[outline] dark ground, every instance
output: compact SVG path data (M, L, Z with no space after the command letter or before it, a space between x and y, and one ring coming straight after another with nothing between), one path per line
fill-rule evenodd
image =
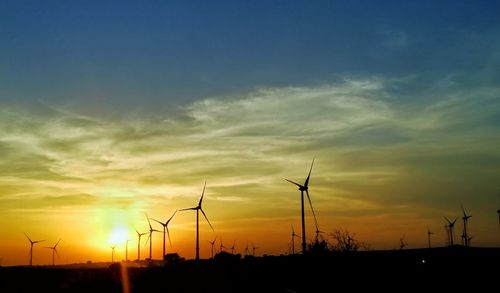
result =
M122 272L127 272L131 292L325 292L365 291L382 292L392 291L405 292L425 291L432 292L449 292L453 290L461 292L498 292L500 281L500 248L473 248L453 247L444 248L386 251L372 251L352 253L340 253L321 256L274 256L254 258L237 259L228 254L219 255L215 260L189 261L164 266L144 268L130 267L125 270L123 265L115 264L108 268L17 267L0 267L0 292L124 292Z

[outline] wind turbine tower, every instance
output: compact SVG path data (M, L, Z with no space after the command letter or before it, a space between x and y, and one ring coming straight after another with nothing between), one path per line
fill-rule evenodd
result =
M427 227L428 244L428 248L431 248L431 235L434 234L434 233L430 231L429 227Z
M454 226L457 220L457 218L456 217L454 221L451 221L447 218L445 216L445 219L448 223L449 236L449 240L450 246L453 246L454 244Z
M128 239L126 241L126 248L125 252L126 250L126 256L125 254L126 258L125 256L125 261L128 262L128 245L129 241L130 241L132 240Z
M295 253L295 240L294 242L295 237L301 238L300 237L300 236L295 233L294 230L293 225L291 225L292 232L291 236L292 240L291 238L292 248L292 255L296 254Z
M469 246L469 238L467 228L468 224L468 220L473 216L467 214L462 204L461 209L462 207L463 217L462 216L463 224L463 232L464 246L467 247Z
M158 223L163 226L163 259L165 256L165 234L167 233L170 245L171 248L172 246L171 239L169 234L168 225L175 215L177 211L177 209L170 218L164 223L152 218L152 220L156 221Z
M211 256L213 260L214 257L214 246L216 242L217 236L217 234L213 241L208 241L211 245Z
M54 246L50 247L46 247L44 248L51 249L52 251L52 264L54 267L55 263L55 254L57 254L59 258L59 256L57 250L57 246L59 243L61 239L59 239L57 243Z
M196 254L195 259L199 261L199 212L201 211L206 220L213 231L215 232L205 213L202 208L202 203L206 186L206 180L205 182L203 190L203 191L198 204L196 207L182 209L178 211L195 210L196 212Z
M112 251L112 263L114 263L114 258L116 245L114 245L110 247Z
M235 241L234 239L232 247L230 248L231 250L231 254L235 255L234 254L235 245Z
M288 179L284 179L287 181L297 186L298 186L298 188L301 193L301 214L302 236L302 251L304 255L306 252L306 239L305 224L304 203L304 191L306 194L309 202L314 218L317 227L317 225L316 216L314 212L308 190L310 177L312 169L314 162L314 158L313 160L310 169L309 173L303 185L300 184L295 182Z
M161 231L154 229L153 229L149 218L147 214L145 214L146 217L148 221L149 227L149 235L147 241L149 241L150 246L149 249L149 259L152 260L152 244L153 240L152 238L153 232L161 232Z
M138 254L138 259L136 260L140 261L140 243L141 237L149 233L145 232L146 233L140 233L136 228L135 232L136 231L138 238L138 251L137 256Z
M33 248L34 244L45 241L46 240L42 240L32 241L26 233L24 233L24 234L28 239L30 243L30 255L29 266L32 266L33 252Z

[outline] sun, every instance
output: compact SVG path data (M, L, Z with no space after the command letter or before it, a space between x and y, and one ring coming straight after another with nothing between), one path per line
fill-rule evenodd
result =
M118 244L123 243L128 239L129 239L129 230L123 227L116 227L111 230L108 241L109 244Z

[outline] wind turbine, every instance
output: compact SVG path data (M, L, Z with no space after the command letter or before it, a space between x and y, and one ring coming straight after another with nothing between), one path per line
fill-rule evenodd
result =
M149 218L146 212L145 215L148 221L149 227L149 235L146 242L149 241L150 245L149 250L149 259L152 260L152 244L153 240L152 238L153 232L161 232L161 231L154 229L153 229Z
M295 233L294 230L293 225L291 225L292 233L291 235L292 239L291 238L292 242L291 240L292 244L292 255L296 254L295 253L295 246L294 242L295 244L294 239L295 237L299 237L300 239L300 236Z
M258 247L256 247L252 241L253 256L255 257L255 253L256 249L260 248Z
M315 230L316 236L316 244L320 243L319 242L319 234L325 233L323 232L325 231L320 231L317 225L316 227L316 232Z
M168 220L164 223L152 218L150 218L163 226L163 258L165 255L165 232L167 233L170 244L170 247L172 247L171 239L169 234L168 225L175 215L177 211L177 209Z
M468 239L467 227L468 221L472 216L471 215L467 215L465 210L463 206L462 204L461 206L463 214L462 221L463 219L463 236L465 248L469 246Z
M449 232L450 246L453 246L454 244L454 224L456 223L457 219L456 217L454 221L450 221L448 218L444 217L445 219L448 223Z
M301 193L301 217L302 223L301 221L302 227L302 251L304 255L306 251L306 240L305 225L304 204L304 193L305 191L307 196L314 218L315 223L317 227L317 224L316 217L308 191L310 177L312 169L314 162L314 158L313 160L310 169L309 173L303 185L297 183L288 179L284 179L287 181L291 183L296 185Z
M235 241L234 239L232 247L230 248L231 250L231 254L235 255L234 254L235 245Z
M114 245L110 247L112 250L112 263L114 263L114 257L116 245Z
M24 233L24 234L28 239L30 243L30 258L29 265L32 266L33 250L33 245L37 243L45 241L46 240L42 240L32 241L26 233Z
M126 257L125 261L128 262L128 242L132 240L128 239L126 241Z
M249 247L248 246L248 242L247 240L245 251L245 256L249 255L248 254Z
M51 249L52 251L52 264L54 267L55 263L55 259L54 254L57 254L58 258L59 256L59 255L57 251L57 246L59 243L61 239L59 239L57 243L54 246L50 247L45 247L43 248Z
M141 233L136 229L134 230L136 231L138 238L138 261L140 261L140 241L141 237L149 233L146 233L148 232Z
M192 210L196 210L196 255L195 259L199 261L199 212L200 210L207 221L213 231L215 232L205 213L202 208L202 202L204 195L204 194L206 187L206 180L205 182L203 190L203 191L198 204L196 207L191 208L187 208L179 210L180 211Z
M208 241L211 245L211 254L213 260L214 254L214 247L216 240L218 236L216 234L216 236L213 241Z
M431 248L431 235L434 234L434 233L430 231L429 227L427 227L428 244L428 248Z
M220 239L220 248L219 253L223 251L224 247L225 248L227 249L228 248L223 245L222 236Z

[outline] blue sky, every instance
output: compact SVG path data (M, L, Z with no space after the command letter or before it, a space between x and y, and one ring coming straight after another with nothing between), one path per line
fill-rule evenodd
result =
M248 91L256 88L294 85L303 86L335 82L345 76L389 76L422 75L423 83L453 75L457 77L478 73L493 62L498 65L497 50L499 46L498 2L492 1L354 1L185 1L116 1L2 1L0 8L0 33L2 40L0 51L1 100L52 101L84 100L97 106L129 105L134 108L162 104L181 104L209 96ZM492 74L490 82L498 82L498 74Z
M312 158L316 158L310 190L321 231L346 228L377 249L397 248L402 234L413 248L427 245L427 225L435 232L435 245L444 245L444 218L461 217L461 203L473 216L469 227L475 246L499 245L497 210L500 204L500 2L492 1L146 1L0 1L0 234L4 236L0 249L5 265L24 263L26 251L17 245L25 240L23 231L38 239L65 239L64 245L79 261L91 254L96 261L109 258L108 236L124 229L145 229L144 211L158 219L197 202L202 183L208 180L205 208L218 234L240 243L253 238L262 253L283 253L287 248L290 223L299 227L299 193L283 179L303 180ZM175 250L185 257L193 257L193 217L181 214L175 218L171 231ZM310 212L306 212L308 236L315 230ZM215 237L207 230L202 230L202 243ZM50 263L49 253L34 263ZM208 246L202 248L202 258L209 253Z

